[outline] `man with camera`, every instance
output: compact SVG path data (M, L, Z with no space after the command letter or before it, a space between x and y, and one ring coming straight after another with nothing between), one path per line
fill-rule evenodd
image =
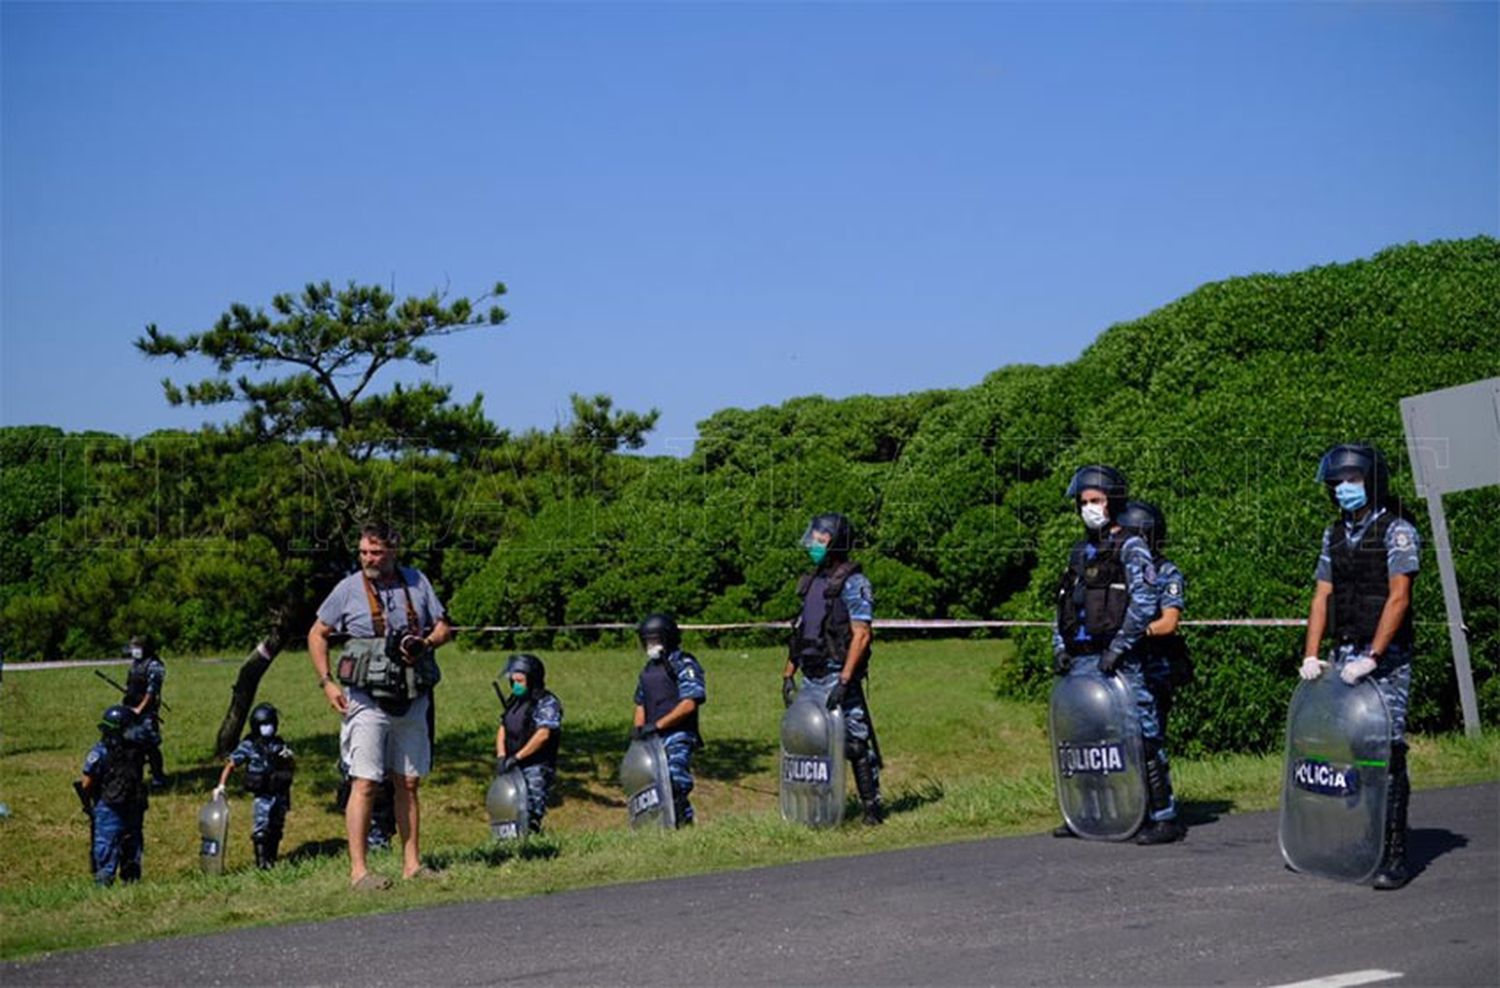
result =
M340 735L341 757L349 765L353 783L345 813L353 888L370 891L390 886L389 878L368 872L366 846L373 800L383 778L394 776L396 825L403 844L403 878L430 877L419 856L419 781L431 769L432 745L428 721L432 689L440 677L433 650L452 639L453 631L428 579L417 569L397 566L399 536L390 526L373 522L362 527L359 544L360 570L341 581L321 604L308 635L309 654L330 707L343 717ZM330 667L330 645L335 637L344 642L336 666Z

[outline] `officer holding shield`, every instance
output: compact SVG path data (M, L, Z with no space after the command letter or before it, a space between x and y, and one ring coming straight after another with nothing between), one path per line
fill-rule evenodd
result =
M1404 728L1409 695L1414 637L1410 605L1413 580L1418 570L1419 536L1414 525L1389 503L1388 471L1382 454L1370 445L1344 443L1324 453L1316 475L1341 513L1340 520L1324 529L1300 673L1304 680L1317 679L1328 665L1318 654L1325 633L1336 640L1331 660L1343 681L1351 686L1367 678L1378 688L1389 712L1391 727L1387 820L1384 857L1373 881L1375 889L1401 889L1410 879L1405 860L1409 782Z
M395 777L395 816L403 847L403 874L406 879L434 874L420 861L418 789L421 777L431 770L432 744L428 719L432 688L440 677L432 652L452 638L452 629L429 581L418 569L397 566L399 538L395 530L380 522L363 525L359 545L360 570L341 581L322 603L308 637L309 653L327 702L343 718L339 746L353 781L345 815L353 885L359 891L386 888L390 880L368 872L366 851L372 801L380 782L392 773ZM345 639L335 676L330 666L330 639L337 635Z
M699 660L681 648L681 632L672 616L657 613L647 616L638 627L638 636L647 660L640 674L634 696L633 739L643 740L660 735L665 749L677 827L692 826L695 810L688 798L695 784L691 768L692 753L703 745L698 724L698 709L706 700L705 678Z
M526 780L530 832L540 832L550 792L555 781L563 715L561 700L546 688L544 662L535 655L521 653L509 656L497 685L503 707L495 739L497 777L519 767Z
M837 512L814 516L801 541L816 569L800 578L797 590L803 606L793 626L788 661L783 672L782 699L789 707L796 693L794 674L800 668L805 682L828 690L828 709L842 708L846 726L845 753L854 775L866 825L879 825L885 817L879 785L880 753L863 688L868 668L873 617L873 588L858 563L849 560L854 537L849 520Z

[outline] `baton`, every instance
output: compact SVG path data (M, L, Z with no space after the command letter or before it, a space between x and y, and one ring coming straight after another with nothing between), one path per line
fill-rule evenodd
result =
M95 669L94 674L113 687L123 695L128 693L124 687L101 670ZM163 699L159 701L161 709L170 712L171 708Z

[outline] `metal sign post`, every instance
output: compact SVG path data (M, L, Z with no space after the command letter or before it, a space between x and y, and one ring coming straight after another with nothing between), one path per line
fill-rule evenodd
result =
M1400 406L1417 493L1427 499L1446 610L1466 734L1476 738L1481 732L1467 639L1442 497L1446 493L1500 485L1500 377L1464 385L1401 399Z

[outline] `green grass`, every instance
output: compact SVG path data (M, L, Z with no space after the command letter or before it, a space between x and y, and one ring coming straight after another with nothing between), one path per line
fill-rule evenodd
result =
M1056 818L1042 705L997 699L989 685L996 669L1013 658L1008 642L958 641L882 644L876 656L871 702L887 762L884 780L893 815L884 828L812 832L780 822L776 809L775 740L780 713L780 650L702 650L710 694L701 719L708 747L697 758L699 827L673 835L628 833L615 773L625 742L639 657L621 650L547 654L549 683L566 706L560 782L565 800L547 816L548 834L517 851L490 846L482 803L492 761L496 701L489 685L503 658L492 654L447 654L438 697L439 736L436 771L423 785L423 848L445 876L432 883L401 883L385 894L357 896L348 892L342 818L330 807L336 780L336 716L325 707L305 655L280 657L262 683L260 698L276 703L299 765L281 866L267 874L250 869L247 797L235 797L230 839L230 874L211 880L198 873L196 815L220 769L208 756L238 662L169 661L165 755L178 785L154 799L147 820L146 880L137 885L96 891L86 874L87 824L69 787L112 692L88 670L10 673L0 691L0 795L13 814L0 825L0 955L8 958L158 937L488 898L517 897L601 884L701 873L1046 829ZM1176 763L1179 794L1191 815L1273 808L1278 799L1279 759L1246 755ZM1476 743L1455 737L1415 739L1412 772L1419 787L1500 779L1500 741L1493 734ZM374 870L397 877L397 856L377 855Z

